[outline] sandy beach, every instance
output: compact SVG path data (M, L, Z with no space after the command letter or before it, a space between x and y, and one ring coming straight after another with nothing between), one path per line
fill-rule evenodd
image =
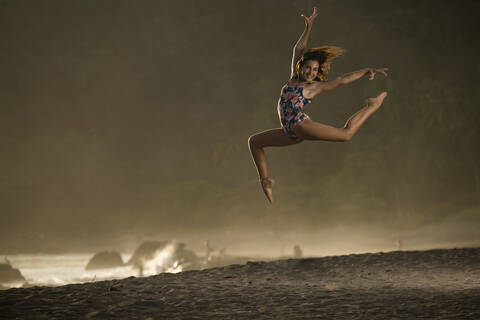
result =
M96 282L55 287L34 287L0 291L0 318L5 319L480 319L480 248L419 251L402 251L260 262L172 274L166 273L149 277Z

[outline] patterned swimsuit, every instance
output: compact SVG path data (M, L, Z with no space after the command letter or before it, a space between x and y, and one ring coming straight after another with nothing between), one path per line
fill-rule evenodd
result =
M303 96L303 90L305 85L292 86L287 82L282 89L280 97L278 103L278 112L282 128L285 133L292 139L297 140L298 138L294 131L292 129L301 122L306 119L309 119L309 116L303 113L303 108L306 104L311 102L313 100L308 99Z

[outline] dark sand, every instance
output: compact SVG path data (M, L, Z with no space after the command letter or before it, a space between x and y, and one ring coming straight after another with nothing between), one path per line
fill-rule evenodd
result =
M267 262L251 262L244 265L235 265L198 271L191 271L175 274L162 274L150 277L98 282L57 287L38 287L0 291L0 318L5 319L200 319L480 319L480 248L362 254L317 258L284 260Z

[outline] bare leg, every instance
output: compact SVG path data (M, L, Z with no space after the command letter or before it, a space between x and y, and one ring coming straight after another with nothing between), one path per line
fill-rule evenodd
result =
M344 141L349 141L362 125L381 105L387 94L386 92L382 92L381 94L374 98L367 99L367 106L362 109L349 118L343 128L337 128L319 123L308 119L303 121L294 129L297 135L303 139L308 140Z
M276 147L292 145L302 142L304 139L293 140L286 135L281 128L267 130L253 135L248 140L249 148L261 182L262 188L271 204L273 201L272 191L274 183L274 180L268 177L266 161L264 149L266 147Z

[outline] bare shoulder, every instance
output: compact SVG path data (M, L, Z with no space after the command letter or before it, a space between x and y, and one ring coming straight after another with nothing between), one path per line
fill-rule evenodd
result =
M320 89L322 86L322 82L320 81L313 81L315 82L307 83L306 83L303 89L303 96L308 99L312 99L318 94L322 91Z
M290 86L297 86L301 84L299 80L297 80L299 79L295 77L291 77L287 82Z

